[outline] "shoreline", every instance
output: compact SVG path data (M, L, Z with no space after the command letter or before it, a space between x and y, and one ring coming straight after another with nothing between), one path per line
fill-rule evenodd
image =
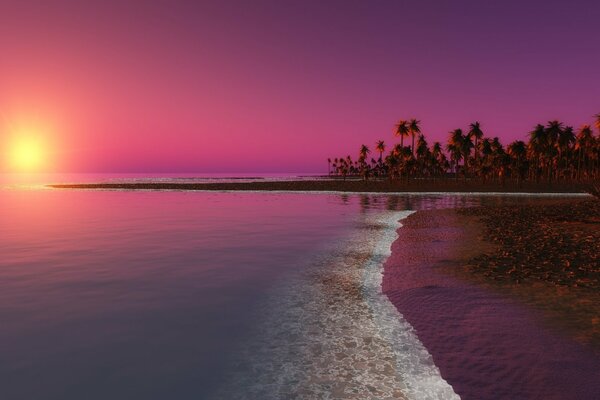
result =
M417 335L431 354L443 377L463 399L538 398L562 399L573 398L595 398L600 394L600 359L587 347L545 323L539 312L519 301L516 297L496 292L489 287L461 278L452 272L480 253L494 251L494 246L484 241L481 234L483 226L474 220L467 221L454 210L428 210L415 213L403 221L398 233L399 237L392 246L392 255L384 265L383 291L401 314L416 330Z
M299 270L296 276L278 286L267 299L261 312L264 317L242 346L228 383L215 397L233 399L326 398L340 400L376 398L381 399L457 399L456 393L441 376L429 353L416 336L413 327L405 321L381 290L383 264L390 255L391 244L397 237L397 230L403 220L411 211L388 211L357 216L354 228L324 253L309 261L305 269Z
M403 392L410 399L460 399L452 387L442 376L429 351L419 339L413 327L398 311L388 297L382 290L385 264L392 255L391 249L394 242L399 239L398 230L402 228L404 220L415 212L397 212L383 213L374 221L383 231L380 238L374 239L372 254L363 266L364 271L361 283L364 300L371 311L372 317L379 328L380 334L389 344L406 388Z
M531 183L520 185L509 184L503 185L475 183L471 182L411 182L367 181L307 180L299 181L235 182L207 183L166 183L162 182L146 183L86 183L52 184L45 186L54 189L116 190L165 190L188 191L252 191L287 192L370 193L408 194L412 193L445 194L449 193L506 194L510 193L519 194L562 194L587 195L586 190L587 186L582 184L535 184Z

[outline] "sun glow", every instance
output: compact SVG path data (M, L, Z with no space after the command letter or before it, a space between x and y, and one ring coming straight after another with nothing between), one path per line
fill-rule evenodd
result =
M27 173L34 172L45 172L53 164L50 162L51 148L49 138L49 130L39 126L30 124L12 125L8 132L6 139L3 154L7 169L13 172L23 172Z
M44 147L39 139L34 137L18 137L12 145L10 161L11 166L16 169L22 171L26 171L39 170L44 164L45 158Z

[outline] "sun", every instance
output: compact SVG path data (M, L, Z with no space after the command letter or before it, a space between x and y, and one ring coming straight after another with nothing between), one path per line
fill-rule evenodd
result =
M52 166L51 158L52 154L52 144L50 140L52 135L52 131L49 126L45 126L38 121L35 124L27 120L27 124L23 122L10 124L6 132L9 134L4 137L3 144L0 144L3 153L0 162L3 159L7 172L26 173L36 173L47 172Z
M39 171L44 167L47 157L42 139L33 135L23 136L21 135L14 138L9 150L9 157L10 165L14 170L26 172Z
M63 166L62 160L65 156L63 149L63 139L64 126L60 112L45 109L40 106L34 104L25 110L13 107L0 111L0 173L33 175L53 173Z

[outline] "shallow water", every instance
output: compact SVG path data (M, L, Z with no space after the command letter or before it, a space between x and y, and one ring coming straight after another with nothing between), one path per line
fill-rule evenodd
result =
M327 258L332 247L343 242L356 230L358 217L383 210L434 206L435 202L448 203L445 199L405 199L372 196L273 194L152 192L36 190L5 189L0 191L0 316L0 383L4 398L43 399L118 398L211 397L223 384L239 345L261 321L263 306L273 291L285 286L301 271L313 267L315 257ZM330 263L320 263L321 268L329 268Z
M353 210L330 198L316 197L255 196L211 194L30 191L4 191L0 199L0 320L1 388L8 398L80 398L87 392L86 398L164 398L169 395L206 397L218 383L235 345L253 323L254 304L272 287L302 265L304 255L320 252L325 243L343 235L351 226L348 216Z
M408 325L379 291L382 266L404 210L468 206L488 201L514 201L510 199L436 195L397 196L326 194L221 193L42 190L37 186L11 184L0 190L0 374L1 399L103 399L224 398L323 398L451 398L453 393Z

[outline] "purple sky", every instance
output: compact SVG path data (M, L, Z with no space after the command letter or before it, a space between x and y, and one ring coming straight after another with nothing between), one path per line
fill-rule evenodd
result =
M8 125L34 118L37 126L47 126L58 170L89 172L232 172L321 172L326 170L326 156L354 155L362 142L372 147L378 138L395 144L391 129L398 118L420 118L428 139L445 141L449 131L479 119L487 135L500 137L505 141L521 138L537 123L557 118L577 127L600 111L600 1L216 1L212 2L178 1L2 1L0 12L0 138L10 136Z

